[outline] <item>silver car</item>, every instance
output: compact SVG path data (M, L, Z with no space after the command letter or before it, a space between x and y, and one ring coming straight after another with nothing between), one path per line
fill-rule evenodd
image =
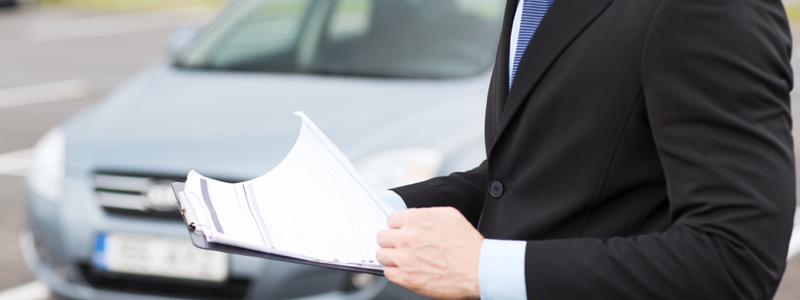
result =
M483 115L490 70L494 60L504 0L256 0L230 2L209 25L197 30L181 30L173 37L170 57L142 72L103 100L50 131L37 145L27 193L28 229L21 235L27 263L37 278L48 284L57 295L82 299L297 299L409 299L416 296L381 277L201 250L192 246L167 183L183 179L191 168L213 177L234 181L246 180L268 172L288 153L299 131L299 120L291 112L303 111L345 152L376 191L475 166L483 159Z

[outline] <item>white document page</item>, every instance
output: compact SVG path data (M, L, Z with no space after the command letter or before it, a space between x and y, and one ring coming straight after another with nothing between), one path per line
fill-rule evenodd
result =
M202 230L208 242L227 244L264 252L336 264L351 264L378 269L382 268L375 258L375 254L379 248L375 239L379 231L387 228L386 219L393 209L376 196L366 184L350 162L332 142L301 112L296 112L302 119L300 134L293 148L283 161L270 172L252 180L234 184L218 181L191 171L187 179L184 195L196 215L198 230Z

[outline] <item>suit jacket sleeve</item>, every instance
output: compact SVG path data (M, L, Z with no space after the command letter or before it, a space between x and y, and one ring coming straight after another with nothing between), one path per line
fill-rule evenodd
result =
M452 173L448 176L438 177L419 183L392 189L403 198L409 208L418 207L451 206L457 209L476 227L483 205L483 201L487 184L486 171L487 162L485 161L477 167L469 171Z
M526 253L526 277L528 297L534 299L771 299L784 270L795 200L795 181L788 92L793 84L789 61L791 43L782 6L779 0L664 0L650 28L642 62L642 85L653 135L663 167L670 207L671 226L663 232L640 236L599 239L578 238L564 240L528 241Z

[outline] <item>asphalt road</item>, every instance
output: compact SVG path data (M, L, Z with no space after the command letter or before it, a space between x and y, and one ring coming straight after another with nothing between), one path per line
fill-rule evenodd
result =
M0 299L42 299L48 297L29 290L39 287L22 262L18 241L18 233L24 222L24 180L23 176L30 156L28 151L47 130L81 109L99 100L121 82L154 61L163 58L166 40L171 29L182 25L199 23L211 13L207 9L191 8L165 11L125 13L46 6L0 11L0 240L4 241L0 246ZM776 298L781 300L800 299L800 257L789 260L789 266ZM4 102L4 95L24 95L21 101Z

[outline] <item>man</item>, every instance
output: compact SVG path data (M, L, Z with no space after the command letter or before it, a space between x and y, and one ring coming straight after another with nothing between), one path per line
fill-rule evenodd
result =
M394 189L408 207L438 207L397 211L388 219L390 229L379 233L377 259L386 266L385 275L390 280L419 293L435 298L534 299L771 299L783 273L795 202L794 172L789 99L792 77L789 61L791 41L781 0L552 0L509 0L488 97L485 125L487 160L473 170Z

